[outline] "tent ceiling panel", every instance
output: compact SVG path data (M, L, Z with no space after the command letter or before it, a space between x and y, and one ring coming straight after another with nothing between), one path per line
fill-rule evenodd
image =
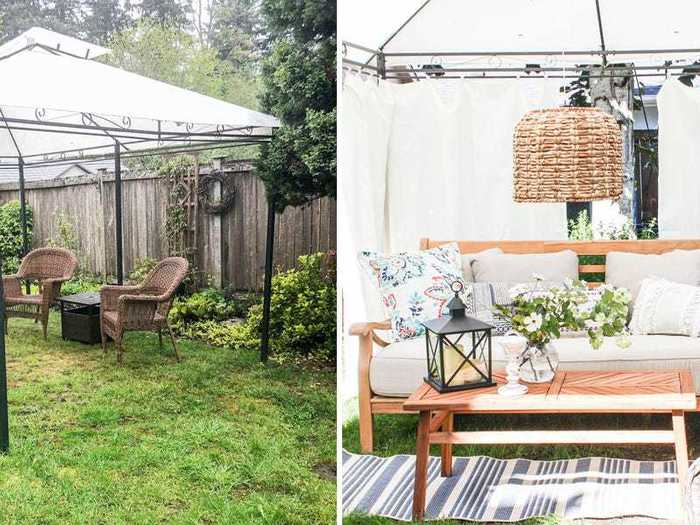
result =
M388 65L439 63L452 66L501 67L536 64L553 66L576 63L596 64L602 62L599 54L566 54L576 51L600 51L601 44L595 0L491 0L484 2L457 0L430 0L411 20L406 22L424 2L407 2L413 11L399 21L388 13L389 9L376 3L364 13L362 20L371 19L361 31L348 27L342 35L344 39L372 48L378 48L400 28L384 47ZM636 52L611 56L610 62L634 62L639 65L660 65L666 60L694 60L700 57L700 53L674 51L700 48L700 38L697 31L697 21L700 17L700 2L680 0L599 0L606 49ZM348 57L358 61L369 58L369 54L350 49ZM435 53L468 52L465 56L432 57ZM648 49L665 50L663 54L639 53ZM518 55L494 57L494 53L514 52ZM360 18L355 15L348 18L356 21L357 26ZM391 53L402 53L407 55L396 57ZM373 30L375 34L371 37L367 33Z
M531 51L556 51L596 50L600 48L595 9L591 9L592 2L564 2L557 0L492 0L486 2L466 2L458 0L431 0L384 48L385 53L428 52L482 52L486 55L490 52ZM389 57L386 64L412 62L408 57ZM475 62L484 57L449 58L450 62ZM576 26L571 25L571 20L576 20Z
M700 2L684 0L636 0L632 3L628 0L601 0L601 14L604 26L606 45L609 49L628 50L653 48L662 50L700 48L700 32L698 32L698 22L700 18ZM654 57L657 61L675 58L698 58L698 53L688 54L677 53Z

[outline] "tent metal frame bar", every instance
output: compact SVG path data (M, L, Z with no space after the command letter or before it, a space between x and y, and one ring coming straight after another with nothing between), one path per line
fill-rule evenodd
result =
M204 132L188 131L184 132L176 131L156 131L136 128L115 126L106 126L98 124L91 125L46 121L39 119L31 119L9 118L2 116L3 123L21 124L37 126L41 128L61 128L83 130L95 130L119 133L127 133L139 135L147 135L154 141L166 141L173 137L179 138L188 137L229 137L233 138L254 136L253 131L257 129L269 129L261 126L229 127L222 127L218 130L214 132ZM94 116L94 114L89 114L85 114L86 120ZM47 132L53 132L55 129L46 129ZM261 136L269 137L272 135L266 134ZM229 133L231 132L241 132L239 133Z
M148 157L161 154L182 154L227 148L231 148L247 146L257 146L265 143L265 141L256 141L244 142L237 141L233 142L226 142L204 143L195 147L187 147L173 146L165 148L160 148L156 150L139 150L123 153L120 157L130 159ZM104 154L88 156L67 158L42 161L38 161L31 163L24 163L28 167L37 167L50 165L59 166L67 166L87 162L102 160L107 160L113 158L113 154ZM0 169L13 170L17 168L17 164L0 163ZM16 157L1 157L6 158L16 159Z
M700 53L700 48L631 49L631 50L612 49L574 50L541 50L519 51L431 51L389 52L364 46L348 41L342 41L343 48L352 48L371 53L377 54L381 53L386 57L469 57L480 56L491 57L514 56L591 56L640 55L688 54Z

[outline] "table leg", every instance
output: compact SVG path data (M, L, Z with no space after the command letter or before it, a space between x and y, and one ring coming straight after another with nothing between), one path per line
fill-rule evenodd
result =
M427 484L427 471L429 455L429 435L431 415L429 410L420 412L417 434L416 460L414 485L413 508L413 520L422 522L424 515Z
M441 444L441 475L444 477L452 477L453 452L453 446L451 443ZM454 428L454 414L450 411L442 425L442 432L452 432Z
M686 431L684 415L684 411L672 411L672 420L674 436L677 468L679 483L682 493L685 489L685 485L688 471L688 454L686 436Z

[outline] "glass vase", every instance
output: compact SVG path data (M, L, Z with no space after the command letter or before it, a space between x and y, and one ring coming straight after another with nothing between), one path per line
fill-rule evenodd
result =
M538 346L529 345L521 355L520 372L520 377L524 382L531 383L544 383L549 382L553 379L559 363L559 356L554 346L548 343L544 345Z

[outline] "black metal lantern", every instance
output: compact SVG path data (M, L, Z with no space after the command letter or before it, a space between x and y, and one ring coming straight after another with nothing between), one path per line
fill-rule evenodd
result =
M426 330L427 376L424 380L441 393L464 390L495 385L492 375L491 325L465 315L465 306L459 296L464 287L462 283L457 281L450 286L455 295L448 304L449 315L422 323Z

